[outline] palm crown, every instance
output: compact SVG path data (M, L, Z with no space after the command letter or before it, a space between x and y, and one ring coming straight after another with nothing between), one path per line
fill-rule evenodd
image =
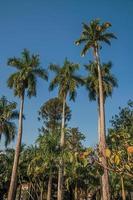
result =
M16 126L14 122L11 120L17 119L19 114L18 115L18 111L16 109L16 104L14 101L13 103L8 101L6 98L6 97L3 96L0 100L0 140L1 138L2 133L5 137L5 146L7 146L11 141L12 140L13 140L16 134Z
M100 43L103 42L104 42L110 45L110 39L115 38L116 40L116 36L113 33L107 32L107 29L112 26L111 25L109 22L106 22L101 24L99 19L98 19L90 21L92 22L89 23L91 24L87 24L83 23L83 30L81 36L78 40L75 41L75 44L78 45L82 43L85 43L85 45L81 53L81 56L84 56L90 48L96 48L100 47Z
M76 87L79 87L80 79L80 77L75 74L75 70L76 72L79 68L79 65L71 62L66 59L65 60L63 66L61 67L57 65L51 64L50 66L50 70L54 72L56 74L54 78L51 82L49 88L51 90L58 86L59 88L59 97L64 98L62 97L66 97L69 92L70 101L71 99L74 100L75 100L76 92Z
M29 97L34 96L36 96L36 78L37 76L43 79L47 80L48 78L46 70L41 68L40 65L39 56L37 55L30 55L30 53L28 50L24 49L24 50L22 53L22 58L16 58L16 57L8 59L8 65L17 68L18 71L10 76L8 80L8 84L9 88L14 88L14 92L15 96L19 96L19 97L23 95L25 91L26 88L27 90L27 94Z
M85 66L85 67L88 72L88 76L89 77L85 78L85 83L86 87L89 92L89 99L92 100L96 100L96 98L99 98L99 88L98 75L98 71L97 66L95 62L90 62L90 64L86 65ZM103 63L101 67L102 80L103 90L104 100L107 96L111 96L112 95L113 87L117 87L117 80L113 74L111 74L112 63L110 62L106 63Z

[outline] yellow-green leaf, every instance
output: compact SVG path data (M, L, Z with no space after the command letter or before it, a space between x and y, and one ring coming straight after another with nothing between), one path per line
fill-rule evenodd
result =
M111 153L110 149L107 148L105 152L107 158L110 158L111 154Z
M114 160L114 161L117 166L120 162L120 159L118 155L115 155Z

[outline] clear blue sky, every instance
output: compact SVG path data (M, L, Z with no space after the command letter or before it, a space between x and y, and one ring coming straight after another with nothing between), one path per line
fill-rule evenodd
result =
M56 63L61 65L66 57L72 61L81 64L81 73L83 73L83 64L87 63L92 58L91 54L87 54L85 58L80 57L81 47L76 47L74 44L75 39L79 38L82 28L82 22L88 22L92 19L99 18L104 21L108 21L112 23L112 27L110 30L117 34L118 40L113 40L111 47L104 45L101 54L101 60L104 62L111 60L113 63L113 69L112 71L118 79L119 83L119 88L114 91L113 97L108 99L106 103L106 116L107 128L110 126L109 121L114 114L118 112L118 106L123 106L127 103L128 99L133 99L133 66L132 62L133 54L133 0L25 0L21 1L15 0L5 0L0 2L0 76L0 87L1 95L6 95L10 101L14 100L18 102L18 109L19 107L19 103L18 99L13 97L13 92L6 87L6 80L13 71L11 68L6 65L8 58L14 56L19 57L21 52L24 48L28 48L31 52L40 54L41 64L43 67L47 68L49 63ZM69 125L73 127L79 127L81 131L86 134L86 145L94 145L97 141L97 111L96 102L89 102L86 90L82 88L78 91L78 95L75 103L69 102L72 110L72 118ZM41 125L37 120L37 112L42 104L43 102L56 95L57 91L50 93L48 91L48 83L38 80L38 93L36 98L26 99L25 104L25 111L26 119L24 123L23 142L27 144L33 143L38 134L38 129Z

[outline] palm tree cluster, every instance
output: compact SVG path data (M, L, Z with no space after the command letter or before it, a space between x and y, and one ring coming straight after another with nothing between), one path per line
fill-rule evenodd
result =
M107 63L101 63L100 58L100 51L103 43L111 44L111 39L116 39L116 36L107 30L112 26L109 22L102 23L97 19L87 24L83 23L83 28L82 33L79 39L75 41L76 45L85 44L80 56L85 56L89 50L92 50L93 56L93 60L84 65L87 75L84 77L78 74L80 68L79 64L70 61L66 58L62 66L55 64L50 64L48 70L55 74L49 85L49 90L59 89L57 97L50 99L40 107L38 119L42 122L42 126L39 130L39 134L34 146L29 147L25 147L22 142L24 111L24 102L26 96L30 98L37 95L37 77L47 81L48 79L48 74L47 70L41 67L39 55L32 54L26 49L23 50L21 58L9 58L7 64L12 67L16 67L16 72L11 75L7 81L8 87L14 91L14 95L20 99L20 106L19 113L16 109L17 106L15 102L10 102L3 96L0 100L0 140L2 135L5 137L5 143L6 147L15 137L17 128L14 120L18 120L18 129L16 146L15 150L11 149L7 149L0 154L1 166L0 176L1 176L0 186L1 194L0 198L10 200L20 199L45 200L56 199L60 200L71 199L78 200L83 199L112 200L121 197L125 200L131 196L130 192L131 190L132 182L128 180L128 176L133 177L132 171L133 167L132 158L131 128L128 132L127 126L129 128L133 121L127 125L116 130L115 127L109 130L108 138L106 137L105 114L105 102L107 97L112 95L114 87L117 87L117 80L111 72L112 64L110 61ZM72 114L68 104L68 100L75 101L77 94L77 89L83 85L87 89L89 100L97 101L98 117L98 143L95 148L85 147L82 142L85 138L84 134L80 132L78 128L68 126ZM120 149L116 148L117 136L117 132L124 142L119 145ZM118 124L119 115L112 123ZM115 180L118 186L115 190ZM120 179L116 177L120 172ZM5 172L2 168L6 165ZM109 193L113 190L113 194ZM125 192L126 187L127 195Z

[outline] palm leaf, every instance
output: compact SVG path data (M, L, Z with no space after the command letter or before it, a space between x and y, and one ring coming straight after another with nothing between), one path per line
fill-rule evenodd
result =
M48 79L48 74L46 70L41 68L37 68L39 69L35 69L32 71L34 75L35 75L47 81Z
M88 42L84 47L81 53L81 56L85 56L85 55L90 48L92 47L92 43L90 42Z
M35 76L32 74L31 74L28 80L28 86L27 95L30 99L31 97L32 96L36 96L36 85L37 81Z
M50 64L49 67L49 69L57 74L58 74L60 70L60 66L55 64Z
M23 66L21 60L15 57L13 58L9 58L7 62L7 64L18 69L19 70L21 70Z

